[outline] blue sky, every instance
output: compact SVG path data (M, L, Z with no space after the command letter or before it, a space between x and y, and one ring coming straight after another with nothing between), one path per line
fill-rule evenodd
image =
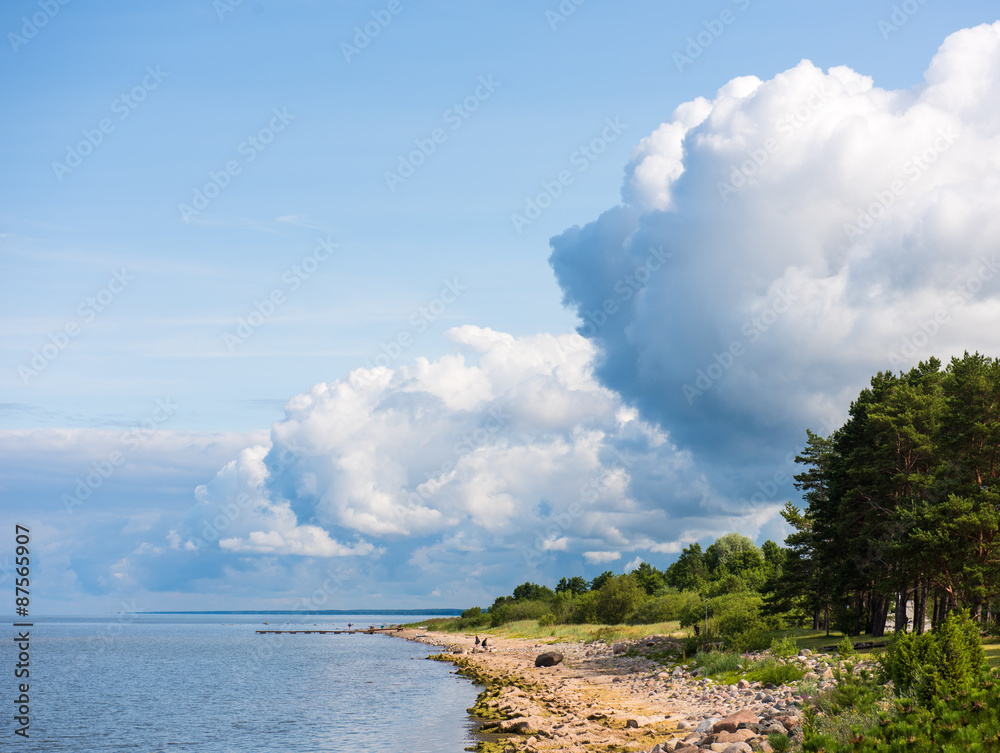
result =
M145 609L296 606L331 567L348 574L326 607L483 605L520 582L625 568L641 558L663 567L683 545L737 529L759 539L783 534L775 512L793 493L787 459L810 428L838 425L853 394L876 369L906 367L897 353L943 305L948 322L920 351L942 355L992 347L996 285L989 250L997 228L984 219L975 238L964 234L991 193L996 143L986 102L994 95L992 31L957 40L948 56L938 50L951 34L997 20L987 2L703 3L295 2L61 3L9 3L0 14L0 87L9 112L0 124L0 278L4 337L0 343L0 531L20 522L36 530L38 608L52 613L116 609L126 599ZM839 233L872 199L916 171L860 242ZM765 142L768 127L778 139L729 202L718 190ZM906 161L931 149L941 128L954 128L925 171ZM243 490L251 490L220 531L204 534ZM606 323L571 334L610 299ZM614 285L639 270L645 279L628 296ZM12 534L0 542L0 561L12 554ZM576 487L579 478L596 479L593 494ZM95 472L86 500L75 490ZM783 318L781 294L799 313Z

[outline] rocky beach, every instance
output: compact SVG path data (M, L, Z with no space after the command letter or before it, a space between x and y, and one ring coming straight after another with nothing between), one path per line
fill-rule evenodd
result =
M486 649L476 645L475 636L408 629L398 634L403 638L447 648L438 658L455 663L459 672L485 688L472 711L483 723L483 732L503 736L480 744L482 750L501 752L558 750L579 753L598 750L615 750L690 753L701 750L728 753L772 750L767 736L776 733L794 737L800 733L802 697L798 684L776 686L742 679L730 686L703 676L703 671L680 664L671 666L652 659L679 645L671 636L651 636L633 641L551 644L538 641L489 636ZM806 674L803 681L817 691L833 686L838 657L802 651L800 655L778 660L798 664Z

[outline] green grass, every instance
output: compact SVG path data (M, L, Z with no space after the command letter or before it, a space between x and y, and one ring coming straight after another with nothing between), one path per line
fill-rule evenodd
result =
M1000 638L987 638L983 640L983 646L986 657L991 667L1000 667Z
M456 619L439 618L408 625L406 627L426 627L429 631L452 632L483 636L495 635L499 637L537 640L549 642L592 642L600 639L609 642L624 640L635 640L651 635L675 635L682 636L687 632L681 630L679 621L674 621L644 625L556 625L540 626L537 620L526 620L511 622L497 628L485 627L458 630L455 625Z

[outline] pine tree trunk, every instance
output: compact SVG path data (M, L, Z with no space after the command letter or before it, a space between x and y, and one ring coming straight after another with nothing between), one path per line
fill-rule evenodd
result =
M894 628L895 632L905 632L907 627L907 604L909 592L905 588L896 594L896 599L895 622Z
M923 634L926 616L927 586L918 581L914 596L914 632L919 635Z

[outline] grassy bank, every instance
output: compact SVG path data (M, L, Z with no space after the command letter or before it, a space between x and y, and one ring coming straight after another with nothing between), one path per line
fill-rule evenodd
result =
M652 635L667 635L684 638L693 635L692 628L681 628L679 621L673 621L641 625L540 625L538 620L523 620L512 622L496 628L486 627L471 629L459 629L456 618L440 618L412 624L406 627L425 627L428 631L453 632L518 639L526 639L549 643L572 642L586 643L601 640L610 642L636 640ZM836 646L845 636L835 632L813 631L798 628L765 633L768 639L793 638L800 649L809 649L817 653L831 653L831 647ZM983 647L991 667L1000 667L1000 638L983 638ZM888 636L876 640L865 634L851 638L853 644L875 641L881 643L888 640ZM858 655L864 656L879 653L885 649L879 647L868 649L857 649Z
M690 629L681 629L679 621L673 621L641 625L596 625L592 624L572 625L540 625L538 620L521 620L508 623L496 628L484 627L461 629L456 625L457 620L442 618L412 624L406 627L426 627L428 631L451 632L517 639L527 639L553 643L566 642L592 642L597 640L614 641L639 639L651 635L674 635L682 637L692 634Z

